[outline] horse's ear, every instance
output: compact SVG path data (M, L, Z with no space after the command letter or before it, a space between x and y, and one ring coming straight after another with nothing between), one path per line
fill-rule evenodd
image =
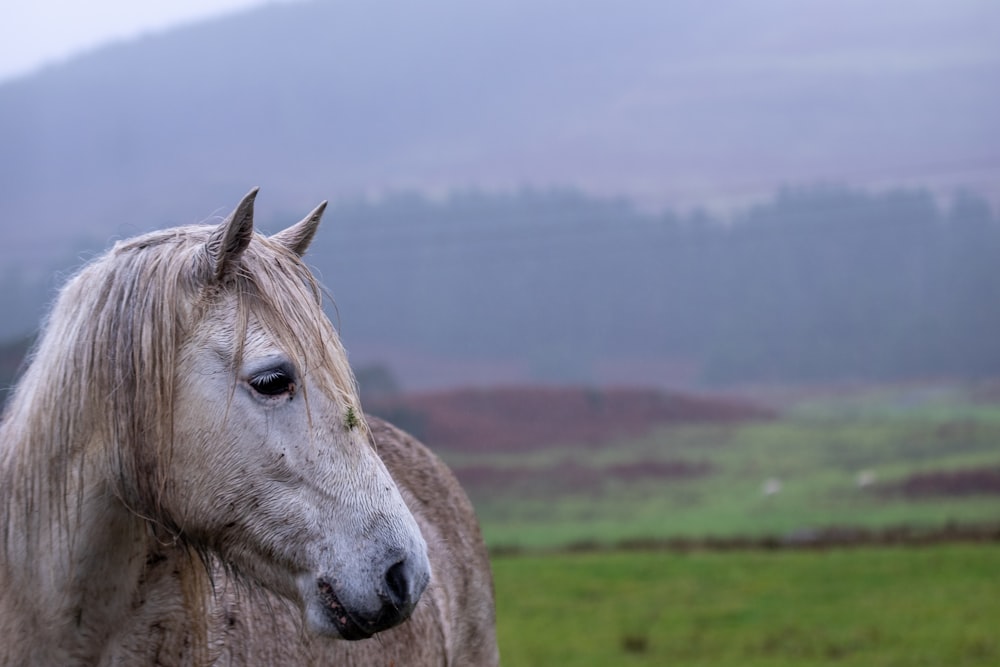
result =
M310 244L315 234L328 202L323 201L301 221L271 236L271 240L280 244L300 256L304 255Z
M230 215L212 232L206 247L210 260L214 278L218 281L222 279L237 265L242 254L251 241L253 232L253 218L254 202L258 192L258 188L253 188L241 201Z

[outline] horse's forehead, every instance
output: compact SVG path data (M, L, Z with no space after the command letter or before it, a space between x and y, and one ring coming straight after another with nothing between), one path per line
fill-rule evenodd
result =
M266 356L273 356L284 351L279 349L275 340L268 333L257 318L251 315L249 319L242 343L243 343L244 356L250 358Z
M214 349L224 356L232 356L237 349L242 350L244 356L252 357L273 354L278 351L276 342L263 325L259 317L251 312L246 315L245 325L239 324L238 309L234 300L226 299L224 303L217 304L213 311L199 321L199 330L193 338L195 349L202 346Z

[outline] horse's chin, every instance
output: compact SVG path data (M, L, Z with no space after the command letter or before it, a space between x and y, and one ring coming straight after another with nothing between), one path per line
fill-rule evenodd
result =
M310 630L321 635L352 641L370 638L375 632L366 630L362 622L353 615L340 601L330 584L322 579L316 582L316 595L307 601L307 622Z
M370 638L373 634L366 631L355 621L343 611L337 611L310 604L306 610L306 619L307 629L314 634L334 639L339 639L351 641L361 640Z
M378 633L389 629L407 620L413 610L413 604L408 604L402 607L388 603L380 597L366 605L353 605L346 601L346 595L336 590L334 584L323 578L304 577L299 580L300 591L305 605L305 622L309 631L322 636L352 641L367 639Z

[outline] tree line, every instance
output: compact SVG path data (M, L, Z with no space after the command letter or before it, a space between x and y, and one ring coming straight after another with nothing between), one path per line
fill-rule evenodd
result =
M725 218L703 212L646 214L621 201L593 200L574 192L524 192L500 197L466 193L439 203L408 196L342 206L332 214L342 231L322 238L313 258L333 289L349 338L410 346L445 357L523 360L543 381L589 381L594 365L604 359L687 360L698 369L698 381L710 384L769 381L816 382L856 379L889 380L923 377L980 377L1000 373L1000 224L985 199L961 192L944 204L922 189L876 193L833 186L783 190L767 202Z
M384 346L457 361L484 360L522 364L540 382L593 383L597 366L610 359L645 363L681 361L695 369L694 382L707 386L752 382L880 381L935 377L973 378L1000 375L1000 221L984 199L966 191L943 203L924 190L867 191L835 186L783 189L766 202L724 217L703 211L647 213L622 200L595 199L574 191L525 191L503 194L457 193L439 201L411 194L335 203L307 258L330 288L336 305L330 312L349 345Z

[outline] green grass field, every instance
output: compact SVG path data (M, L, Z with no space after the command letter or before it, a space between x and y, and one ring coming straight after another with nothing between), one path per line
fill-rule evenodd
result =
M889 390L798 401L775 421L665 426L645 436L596 445L557 445L519 454L494 453L454 459L453 463L504 471L472 491L493 556L502 659L507 667L555 666L619 666L806 667L813 665L881 667L1000 666L1000 543L817 550L657 551L625 551L601 547L629 540L717 536L783 536L835 525L875 528L898 525L935 527L951 522L997 522L1000 518L1000 496L995 491L917 495L901 493L899 483L916 473L1000 468L1000 411L995 402L971 400L967 392L933 388L929 390ZM658 477L641 473L670 461L701 466L702 474ZM765 496L761 488L766 479L781 480L781 492ZM577 543L596 545L595 551L576 553L559 549ZM876 480L862 488L857 480L865 470Z
M553 666L668 665L727 667L836 665L874 667L997 666L1000 662L1000 544L818 551L653 553L627 552L558 555L497 557L493 563L497 592L498 626L503 663L509 667Z

